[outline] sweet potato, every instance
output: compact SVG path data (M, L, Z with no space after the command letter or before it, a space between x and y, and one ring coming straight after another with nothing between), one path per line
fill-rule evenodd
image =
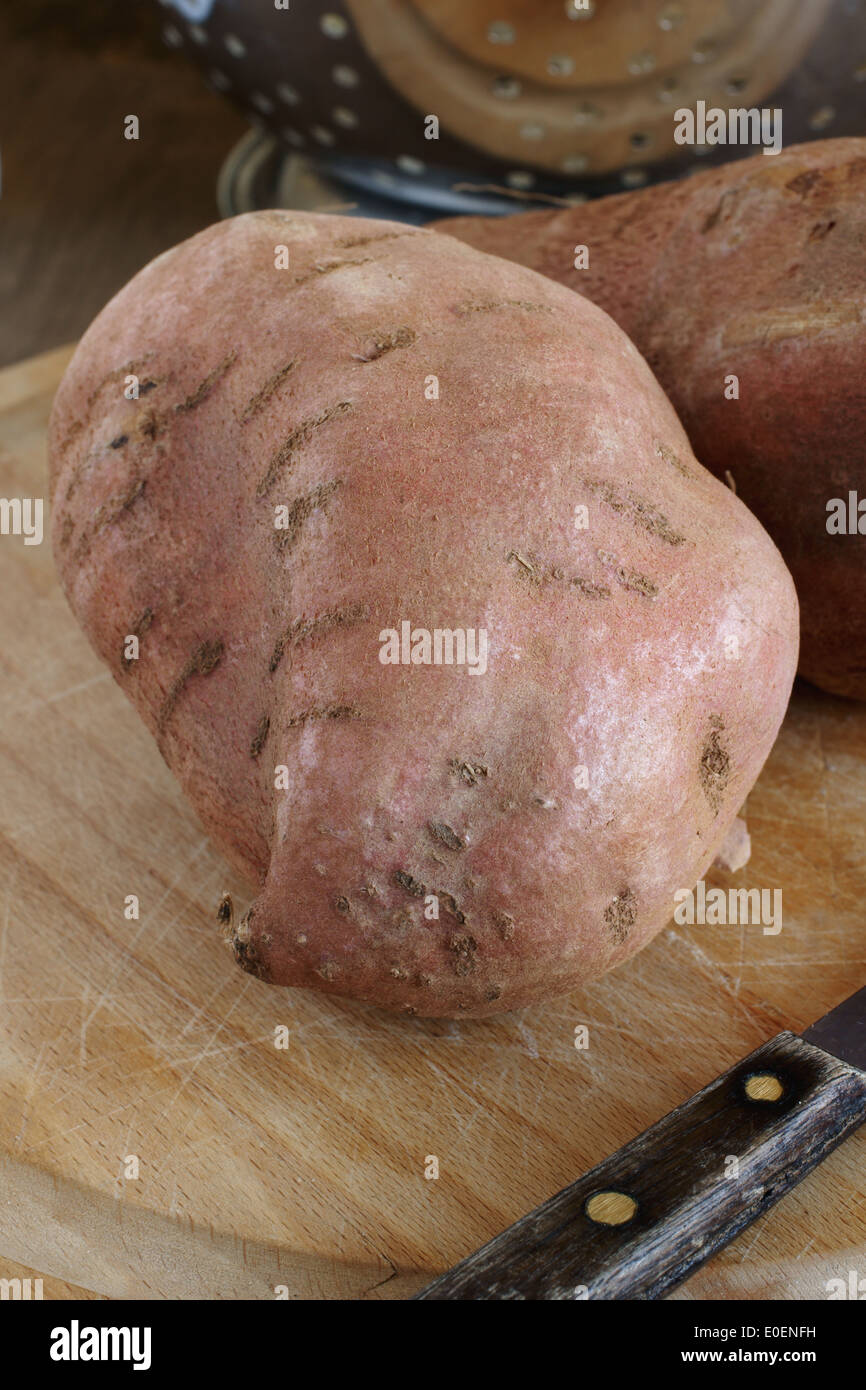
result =
M773 544L739 499L696 464L679 423L638 352L603 311L542 277L436 234L387 223L277 212L245 215L209 229L149 264L102 312L80 343L54 403L51 437L54 548L66 592L86 634L142 715L211 835L259 890L252 908L229 931L239 964L264 981L326 989L417 1015L479 1015L522 1005L603 972L641 947L672 916L674 891L691 886L713 858L768 753L784 711L796 661L797 617L793 584ZM438 630L476 634L475 662L445 661L401 660L404 622L417 658ZM138 379L138 399L125 399L127 379ZM395 632L397 664L383 662Z
M729 479L778 544L793 574L801 604L801 673L828 691L866 700L866 139L851 138L809 143L773 157L758 155L687 178L565 210L534 212L501 219L452 219L435 225L462 241L536 269L587 296L611 314L644 354L675 407L700 461L721 479ZM575 269L576 246L588 247L589 268ZM739 399L728 382L731 375L738 378ZM843 533L835 530L840 513L846 519Z

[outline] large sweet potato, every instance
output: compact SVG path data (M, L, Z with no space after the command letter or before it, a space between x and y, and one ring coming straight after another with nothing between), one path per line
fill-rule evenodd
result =
M106 307L82 340L57 396L51 430L54 547L68 598L90 639L139 710L212 836L258 887L257 901L231 933L237 960L261 979L351 995L413 1014L474 1015L512 1008L595 976L638 950L672 915L674 891L691 886L709 863L764 761L784 712L797 655L796 596L778 552L746 507L695 462L679 423L638 352L605 313L551 281L427 231L340 217L260 212L215 226L151 263ZM475 664L385 663L387 632L406 623L424 657L423 630L476 633ZM125 399L127 379L138 378L139 399Z
M866 699L866 139L852 137L793 147L776 158L759 155L676 182L603 199L571 210L534 212L501 219L460 218L438 223L438 228L485 251L511 258L583 293L610 313L643 352L680 415L698 458L721 479L730 474L740 495L771 533L791 569L801 602L801 672L831 692ZM589 268L575 269L575 246L588 247Z

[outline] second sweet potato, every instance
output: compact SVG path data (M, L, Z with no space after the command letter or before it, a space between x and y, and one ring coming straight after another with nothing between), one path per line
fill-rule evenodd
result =
M488 252L508 257L577 290L609 312L644 354L680 415L698 459L721 479L729 481L775 539L794 576L801 604L801 674L829 691L866 700L866 138L812 142L771 157L759 155L676 182L599 200L573 209L535 212L495 219L467 218L438 222L438 229ZM574 268L578 245L588 248L589 267Z

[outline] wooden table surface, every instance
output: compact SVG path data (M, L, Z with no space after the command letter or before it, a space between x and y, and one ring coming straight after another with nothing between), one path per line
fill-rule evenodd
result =
M237 970L217 932L214 908L226 889L244 906L250 895L211 847L134 712L78 632L57 585L49 549L3 535L0 551L0 1277L43 1276L46 1297L272 1298L281 1286L293 1297L403 1298L605 1156L785 1025L798 1030L864 982L866 975L866 708L798 687L776 747L748 803L753 859L738 875L712 874L715 885L783 889L783 930L769 936L759 927L672 926L628 965L583 991L497 1019L454 1022L396 1018L352 1002L272 988ZM827 1281L862 1269L866 1236L866 1132L860 1132L765 1217L672 1296L686 1299L825 1298ZM0 372L0 495L44 496L46 415L69 350L59 350ZM589 1049L574 1049L575 1026L589 1027ZM123 914L130 893L141 902L138 921ZM438 1157L439 1178L424 1178L430 1155Z

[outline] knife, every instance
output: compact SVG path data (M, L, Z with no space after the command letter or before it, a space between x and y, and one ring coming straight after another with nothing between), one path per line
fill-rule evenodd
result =
M656 1299L668 1293L777 1201L866 1120L866 986L799 1035L784 1030L600 1164L431 1283L415 1299L509 1300Z

